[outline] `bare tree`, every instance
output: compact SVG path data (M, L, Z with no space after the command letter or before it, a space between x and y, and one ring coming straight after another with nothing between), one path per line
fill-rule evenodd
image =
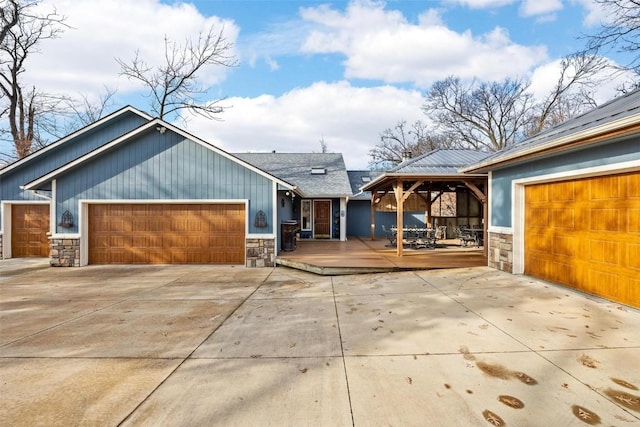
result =
M533 106L532 115L527 126L526 134L530 136L538 133L544 129L556 125L595 107L596 103L591 95L592 91L602 80L599 76L607 67L607 63L602 56L589 54L585 52L581 52L563 58L560 64L560 73L553 88L540 103Z
M416 157L439 148L453 148L454 145L453 140L444 135L432 133L425 122L417 121L408 128L406 121L401 121L396 124L394 128L389 128L380 133L380 142L368 152L371 159L369 166L375 168L385 168L399 164L407 157Z
M612 51L630 54L630 61L624 66L628 69L635 70L636 75L640 75L640 35L640 1L636 0L593 0L604 9L604 15L608 17L606 22L601 23L601 28L597 33L587 36L587 49L595 52Z
M26 70L26 62L31 54L38 51L38 46L42 40L56 38L63 31L65 19L55 11L42 15L37 15L31 12L38 2L14 0L9 2L8 8L3 8L2 21L3 19L2 38L0 46L0 90L3 96L0 116L8 115L8 129L2 128L2 136L9 134L18 158L22 158L31 152L35 141L39 136L37 125L41 116L56 108L61 100L40 91L22 81L23 74Z
M130 64L119 58L115 58L121 67L121 74L131 79L140 81L149 91L149 96L151 100L151 110L160 118L185 110L210 118L216 119L218 114L224 111L225 107L221 105L222 99L198 103L199 98L206 93L207 89L200 84L197 73L207 66L218 66L231 67L236 66L237 62L231 53L233 44L224 37L223 29L217 31L212 25L207 33L200 33L197 41L188 40L181 46L165 37L165 64L157 67L150 66L137 51L134 58Z
M3 43L8 33L18 22L20 14L20 6L16 0L9 0L6 5L2 5L0 8L0 19L2 26L0 30L0 44Z
M320 142L321 149L321 153L328 153L328 145L326 141L325 142L324 137L321 137Z
M450 77L434 84L427 94L423 110L438 126L441 131L453 137L467 147L478 150L487 149L491 151L497 151L516 141L523 132L529 116L529 112L533 102L532 95L528 92L529 84L522 80L506 79L500 82L482 83L474 87L475 82L465 86L458 77Z

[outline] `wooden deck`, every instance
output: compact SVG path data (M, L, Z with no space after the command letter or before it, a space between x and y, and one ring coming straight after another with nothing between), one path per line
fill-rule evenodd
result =
M467 247L460 247L458 240L449 240L441 242L436 249L405 249L403 257L397 257L395 247L386 247L387 239L372 240L351 236L345 242L330 240L299 240L295 251L285 252L280 252L276 258L276 264L324 275L336 275L432 269L455 268L487 265L487 258L483 252L483 248Z

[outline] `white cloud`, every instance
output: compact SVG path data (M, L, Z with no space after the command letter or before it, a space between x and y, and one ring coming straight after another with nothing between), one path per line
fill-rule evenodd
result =
M496 8L511 4L515 2L515 0L445 0L445 3L453 4L468 7L472 9L479 9Z
M603 6L594 0L571 0L571 3L581 5L585 10L585 14L583 20L583 25L587 27L592 27L597 26L604 22L608 22L611 18Z
M46 0L39 6L47 10L56 9L58 13L67 17L66 23L70 26L58 39L43 41L40 47L41 53L32 57L29 66L29 80L45 91L69 93L69 87L79 92L100 92L104 85L118 89L120 93L140 89L138 85L119 77L120 68L114 58L118 57L126 62L133 58L136 50L140 51L140 56L153 66L163 63L165 34L170 40L183 44L186 37L196 38L200 32L208 30L211 25L224 30L224 34L228 41L234 43L238 35L238 27L231 21L225 21L215 17L204 17L193 5L181 3L171 5L162 3L158 0L82 0ZM212 67L199 75L201 82L208 85L218 83L224 79L227 71L224 67Z
M524 0L521 5L520 9L520 13L524 16L530 16L547 15L553 12L560 11L563 7L562 0Z
M303 9L302 18L317 24L318 28L310 33L303 46L303 52L315 54L326 53L339 53L345 55L345 77L379 80L389 83L411 82L421 87L427 87L436 80L455 75L468 79L497 80L510 76L522 75L546 59L546 49L541 46L525 46L513 42L505 29L497 27L486 33L475 36L470 30L460 33L452 30L443 25L437 12L427 12L421 16L419 24L410 24L400 12L384 10L384 4L368 2L352 2L343 14L326 6Z
M273 150L280 152L320 152L320 139L324 139L330 152L341 152L349 169L366 169L369 161L368 151L378 143L380 134L384 129L394 127L398 121L405 120L410 123L420 119L425 120L420 108L423 102L423 96L417 91L408 91L389 86L366 88L355 87L346 82L330 83L318 82L308 87L295 89L278 97L267 95L251 98L229 98L226 103L234 106L223 114L222 121L211 121L196 117L190 119L186 127L192 133L229 152L269 152Z
M635 74L631 72L615 72L611 69L607 69L600 72L593 80L600 81L594 89L593 97L597 104L600 105L619 95L617 88L621 87L623 83L631 81ZM530 88L536 98L540 100L552 90L557 81L560 74L561 65L561 59L557 59L537 67L533 72L531 78L531 84Z

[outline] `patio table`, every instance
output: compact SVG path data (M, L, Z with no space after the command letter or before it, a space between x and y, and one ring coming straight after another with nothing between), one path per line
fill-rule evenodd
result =
M413 248L435 248L436 244L436 230L431 228L406 227L402 229L403 243ZM397 235L398 227L391 227L391 231L395 237Z

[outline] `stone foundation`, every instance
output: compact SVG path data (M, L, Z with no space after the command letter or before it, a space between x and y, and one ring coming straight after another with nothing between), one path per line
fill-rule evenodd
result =
M3 259L3 235L4 234L0 233L0 260Z
M50 238L50 266L55 267L80 267L80 238Z
M246 239L246 267L252 268L259 267L275 267L275 239Z
M489 233L488 260L488 265L493 268L510 273L513 273L513 237L511 234Z

